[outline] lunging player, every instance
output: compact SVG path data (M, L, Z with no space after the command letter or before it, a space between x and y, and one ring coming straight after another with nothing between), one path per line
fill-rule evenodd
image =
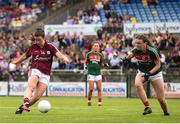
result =
M35 44L34 44L19 58L13 61L14 64L18 64L30 57L31 57L31 68L28 76L28 86L25 92L24 97L24 101L22 105L17 109L15 113L17 114L21 114L24 110L29 112L30 110L29 106L30 107L31 106L39 100L45 91L47 87L48 83L50 79L50 74L53 57L54 56L58 57L59 59L63 59L66 63L69 62L68 58L62 54L59 50L52 45L48 43L44 40L44 31L41 29L37 29L35 33ZM32 97L32 93L34 92L34 94Z
M154 89L156 93L157 98L160 104L162 109L165 116L169 116L170 114L168 111L167 104L165 99L164 90L164 83L163 76L161 70L161 66L160 55L157 49L151 45L148 39L143 35L137 35L135 39L135 46L132 50L131 53L130 51L127 58L131 58L135 57L137 59L138 63L138 72L135 79L135 86L138 94L141 100L145 107L143 114L144 115L152 113L152 108L151 110L150 104L148 100L143 86L143 82L146 80L150 80Z

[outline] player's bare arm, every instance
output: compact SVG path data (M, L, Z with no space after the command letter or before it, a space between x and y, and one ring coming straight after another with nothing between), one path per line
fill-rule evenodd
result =
M87 63L88 65L87 60L87 58L84 62L84 70L88 69L87 68Z
M104 67L109 67L109 64L104 62L102 58L101 57L100 65L101 69L104 69Z
M148 72L151 74L153 74L158 71L158 70L161 66L160 58L159 58L155 60L154 61L155 65L154 68L153 68Z
M27 59L26 53L23 54L23 55L16 59L11 62L14 64L18 64L22 62Z
M59 51L57 53L56 51L56 55L59 59L63 59L65 63L70 63L70 60L68 59L69 58L64 55Z
M88 63L88 59L87 54L84 61L84 70L88 69L87 68Z

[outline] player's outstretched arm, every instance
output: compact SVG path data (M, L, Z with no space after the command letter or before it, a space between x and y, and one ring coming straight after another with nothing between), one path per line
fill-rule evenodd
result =
M25 53L18 58L12 61L13 64L18 64L22 62L27 59L26 53Z
M71 60L67 59L69 58L64 55L59 51L55 53L57 54L56 55L59 59L63 59L66 64L71 62L69 61Z

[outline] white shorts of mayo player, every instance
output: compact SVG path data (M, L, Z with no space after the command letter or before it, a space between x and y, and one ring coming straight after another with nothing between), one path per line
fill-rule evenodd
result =
M88 74L87 76L87 80L90 81L97 81L102 80L102 75L92 75Z
M158 79L163 79L163 76L161 70L160 72L154 75L150 76L149 75L149 80L154 81ZM144 73L139 70L138 69L138 74L144 75Z

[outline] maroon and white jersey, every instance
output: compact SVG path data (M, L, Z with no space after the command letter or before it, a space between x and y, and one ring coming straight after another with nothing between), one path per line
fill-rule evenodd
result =
M46 42L45 42L44 46L42 47L44 48L42 48L36 44L34 44L27 50L26 55L28 57L32 57L31 64L31 68L34 68L39 70L43 73L47 75L50 75L51 68L53 59L53 55L54 57L57 51L58 53L58 49L52 45Z

